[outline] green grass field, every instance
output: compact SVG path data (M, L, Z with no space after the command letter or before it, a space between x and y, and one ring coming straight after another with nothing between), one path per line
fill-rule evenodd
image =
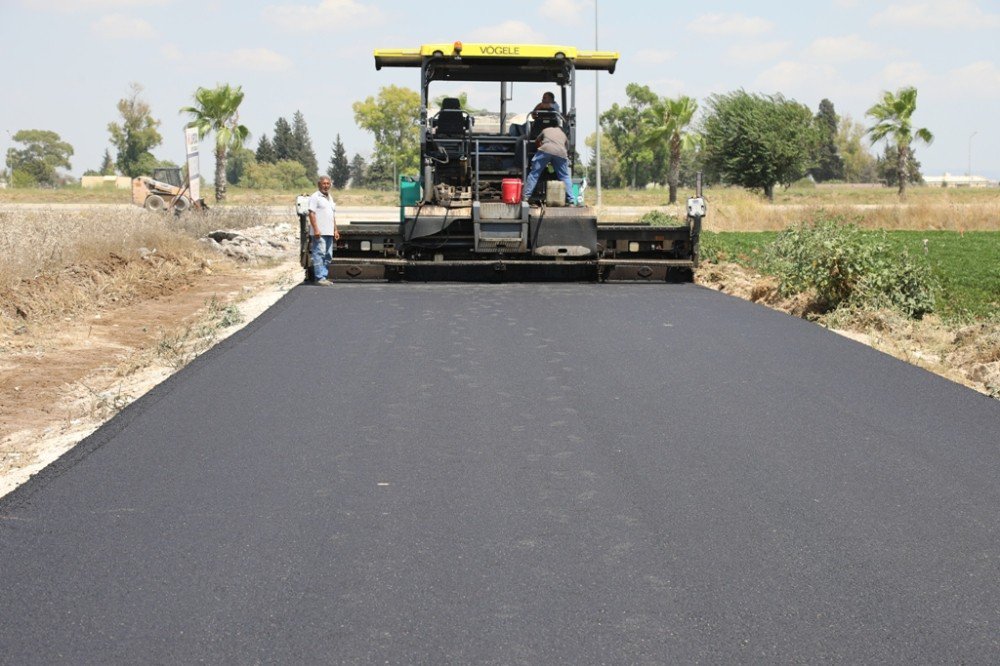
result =
M926 256L943 289L937 304L937 312L943 319L952 321L975 320L997 320L1000 316L1000 232L967 232L962 234L951 231L923 231L887 231L888 237L893 244L915 256ZM705 232L702 237L702 255L708 261L731 261L759 270L761 266L760 258L763 248L776 237L776 232Z

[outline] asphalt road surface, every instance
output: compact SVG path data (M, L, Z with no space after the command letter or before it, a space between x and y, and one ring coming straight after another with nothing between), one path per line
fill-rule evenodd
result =
M0 662L10 664L95 663L732 663L737 662L998 663L1000 652L1000 403L805 322L693 285L403 285L298 286L266 314L145 397L0 504Z

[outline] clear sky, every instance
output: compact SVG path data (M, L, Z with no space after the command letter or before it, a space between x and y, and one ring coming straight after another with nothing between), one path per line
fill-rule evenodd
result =
M375 70L372 50L458 40L561 44L590 49L595 45L595 0L532 0L431 2L359 0L0 0L0 155L12 144L10 134L20 129L53 129L74 146L73 175L98 166L109 139L106 124L117 119L116 102L128 94L130 82L140 82L165 139L155 156L182 163L184 119L177 109L190 104L196 87L227 83L242 86L246 94L240 117L253 135L247 146L254 148L261 134L272 135L275 120L302 110L323 169L339 132L350 155L371 153L372 137L355 126L351 104L392 83L418 89L415 69ZM625 100L624 89L630 81L648 85L660 95L704 97L736 90L782 94L816 110L821 99L829 97L838 113L868 123L863 114L885 91L915 84L919 92L915 126L932 130L936 142L916 149L925 175L964 174L970 166L978 174L1000 179L1000 0L824 0L802 3L780 2L597 0L598 46L621 53L617 73L600 75L600 108ZM582 137L595 130L594 73L583 73L577 103ZM497 107L492 86L468 88L473 106ZM526 86L515 89L514 109L529 110L539 94ZM201 172L212 174L211 158L207 156Z

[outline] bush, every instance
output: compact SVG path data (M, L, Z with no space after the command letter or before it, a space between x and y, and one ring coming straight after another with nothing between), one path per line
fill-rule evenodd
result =
M17 188L29 188L38 186L38 180L30 173L23 170L15 169L12 173L11 186Z
M674 216L658 210L654 210L646 213L639 218L639 222L647 223L653 226L681 226L685 222Z
M884 230L866 231L840 217L818 217L812 221L784 231L765 249L763 262L765 270L779 278L779 290L785 295L813 290L826 310L832 310L842 306L895 309L911 317L919 317L934 310L935 296L940 287L927 262L915 259L906 252L893 248Z
M312 188L313 182L306 172L306 167L294 160L282 160L275 164L263 163L247 163L239 185L252 189L267 189L300 190Z

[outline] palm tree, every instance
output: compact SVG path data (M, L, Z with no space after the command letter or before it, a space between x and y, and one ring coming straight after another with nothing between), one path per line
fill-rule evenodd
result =
M239 124L238 109L244 98L244 94L240 86L232 87L227 83L212 89L199 87L194 95L197 106L180 108L180 113L187 113L193 118L187 126L196 128L201 139L211 132L215 134L215 156L216 160L215 177L216 201L223 201L226 196L227 183L226 178L226 163L229 151L242 147L249 136L249 130L244 126Z
M667 143L669 162L667 182L669 186L669 204L676 204L682 149L691 147L694 143L694 136L685 130L691 123L698 107L697 101L690 97L682 96L675 99L663 98L656 101L644 114L643 121L645 132L644 142L650 146Z
M866 133L874 144L884 139L895 144L899 179L898 193L900 198L905 198L906 176L911 155L910 145L915 139L920 140L929 145L934 138L931 132L925 128L913 129L911 118L916 109L917 90L913 86L900 89L896 94L888 91L884 92L881 102L874 105L866 112L866 116L872 116L877 124L867 129Z

